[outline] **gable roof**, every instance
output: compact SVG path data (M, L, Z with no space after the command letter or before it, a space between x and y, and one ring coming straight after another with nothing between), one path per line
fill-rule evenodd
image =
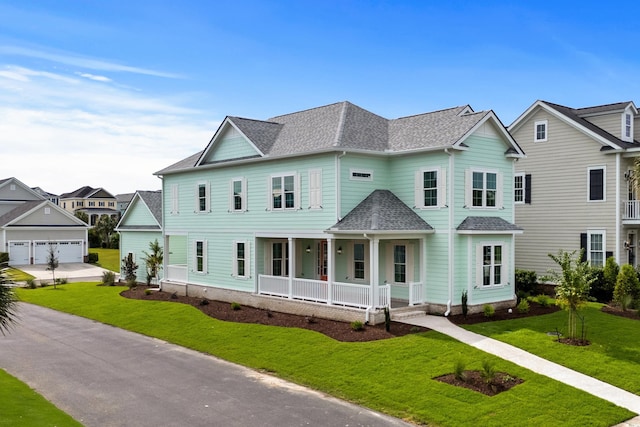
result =
M160 175L209 164L207 160L225 129L231 126L238 130L256 150L256 156L249 157L275 158L335 151L371 152L392 154L413 151L462 147L464 140L484 122L493 121L509 147L507 155L524 156L524 153L492 111L474 112L468 105L412 116L389 120L345 101L324 106L270 118L264 121L229 116L225 118L205 149L197 155L192 156L155 173ZM218 162L245 160L237 158Z
M162 227L162 191L158 190L159 191L137 191L134 195L128 207L125 211L116 228L116 230L150 229L151 228L160 230ZM141 226L135 225L124 225L133 207L136 206L138 201L146 207L153 217L156 223L157 224L146 224Z
M538 100L533 104L510 125L508 129L511 133L516 130L524 123L526 118L536 109L541 108L568 124L597 140L606 148L621 150L629 148L638 148L637 142L636 144L624 141L592 123L584 117L605 113L620 111L624 111L630 105L636 112L635 105L631 102L626 102L590 107L576 109L542 100Z
M21 219L26 217L39 208L45 206L54 209L72 221L76 226L89 228L89 226L81 220L48 200L40 200L36 201L28 201L23 203L19 206L6 213L0 217L0 227L4 227L9 226ZM39 226L47 226L47 224L42 224Z
M29 187L13 176L8 178L2 179L0 181L0 188L11 184L12 183L20 187L28 193L33 195L35 200L45 200L46 198L33 189Z
M327 231L332 233L341 232L366 232L377 233L411 231L419 231L429 233L434 231L432 227L389 190L375 190L342 219Z
M101 198L115 198L110 193L102 188L97 188L95 189L89 186L84 186L74 191L60 195L60 199L79 198L87 199L92 197Z

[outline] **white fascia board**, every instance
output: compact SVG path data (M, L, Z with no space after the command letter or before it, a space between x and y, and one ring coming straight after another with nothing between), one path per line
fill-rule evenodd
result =
M226 126L230 126L234 128L239 134L243 136L256 151L260 156L264 157L265 155L262 151L258 149L255 145L232 121L227 115L216 131L205 149L202 153L200 157L195 164L194 167L198 167L202 165L202 160L206 158L216 144L216 143Z
M517 154L511 154L510 157L523 157L526 155L511 135L500 121L491 109L487 114L462 136L457 142L453 144L453 148L458 148L461 144L479 128L488 121L491 120L494 124L498 131L502 135L509 145L517 151Z

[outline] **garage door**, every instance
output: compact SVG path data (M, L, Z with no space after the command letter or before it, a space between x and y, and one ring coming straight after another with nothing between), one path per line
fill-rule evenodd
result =
M83 262L83 248L82 241L64 241L44 242L35 242L34 259L34 264L46 264L49 253L49 246L53 245L59 263L79 263Z
M30 264L29 253L29 246L30 242L26 241L17 241L13 242L9 242L9 264L14 265L25 265Z

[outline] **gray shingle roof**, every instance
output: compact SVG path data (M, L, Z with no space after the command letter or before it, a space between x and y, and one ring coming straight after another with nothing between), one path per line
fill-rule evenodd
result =
M335 150L362 150L376 152L399 152L422 149L445 148L460 142L463 137L490 114L495 117L491 111L473 112L468 105L412 116L389 120L359 107L349 102L345 101L324 106L270 118L266 121L255 120L237 117L227 117L216 134L229 122L236 126L260 151L264 156L275 157L317 153ZM187 158L156 173L160 175L200 165L208 164L207 156L217 140L214 136L205 150L198 155ZM512 140L513 148L516 152L521 151Z
M143 200L158 223L158 224L162 224L162 191L138 191L139 196Z
M522 228L499 217L484 217L470 216L465 218L457 228L458 231L521 231Z
M389 190L375 190L351 211L340 221L328 230L331 231L369 231L373 232L388 231L421 231L425 232L432 231L433 228Z
M616 137L582 117L582 115L586 115L598 112L602 112L611 111L611 109L620 109L619 104L610 104L605 106L601 106L577 109L572 108L552 103L546 101L542 101L547 105L562 114L569 119L598 135L613 144L622 148L628 148L637 147L637 144L626 142ZM624 103L625 106L630 103ZM616 106L615 108L611 106Z
M28 201L23 203L19 206L6 213L0 217L0 227L6 225L12 221L33 209L46 201L42 200L38 200L36 201Z

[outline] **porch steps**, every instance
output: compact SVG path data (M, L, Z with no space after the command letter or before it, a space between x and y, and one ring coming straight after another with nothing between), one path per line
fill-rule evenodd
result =
M409 307L402 309L393 309L391 312L391 320L398 321L402 321L409 318L421 317L426 315L425 310L418 310L414 307Z

